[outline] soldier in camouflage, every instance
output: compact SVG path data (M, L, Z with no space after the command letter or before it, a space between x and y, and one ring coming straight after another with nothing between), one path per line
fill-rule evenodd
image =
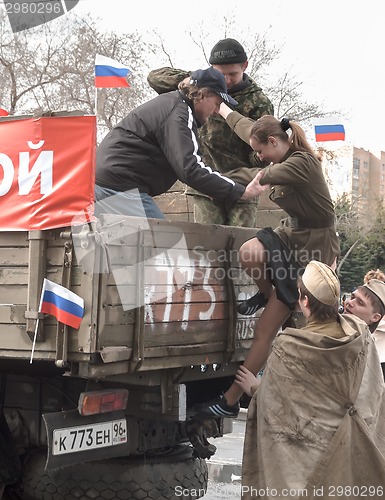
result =
M259 169L265 166L259 159L255 152L230 129L220 115L210 116L208 121L199 128L200 149L203 155L203 160L206 164L245 186L254 178ZM243 115L255 120L264 115L274 113L273 105L257 84L245 72L248 65L247 56L243 47L239 42L230 38L218 42L213 48L210 56L209 63L224 74L226 81L228 92L239 104L233 108ZM242 200L237 201L230 210L225 210L223 204L213 200L191 188L187 188L186 193L194 196L194 222L209 224L219 224L248 227L257 227L257 216L258 198L246 201ZM159 94L177 89L180 82L190 76L190 72L178 69L166 67L154 70L149 73L147 79L151 87Z

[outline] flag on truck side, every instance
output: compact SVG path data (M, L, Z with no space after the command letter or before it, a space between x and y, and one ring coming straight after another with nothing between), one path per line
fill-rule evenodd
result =
M316 142L331 141L340 140L345 141L345 129L341 119L337 117L326 117L324 118L316 118L313 120L315 131L315 138Z
M95 67L95 88L109 88L130 87L125 77L132 72L132 69L128 66L120 63L112 59L102 55L96 54Z
M51 281L44 278L40 303L39 312L41 312L52 315L60 322L70 326L75 329L79 329L84 313L84 301L82 298L66 288Z

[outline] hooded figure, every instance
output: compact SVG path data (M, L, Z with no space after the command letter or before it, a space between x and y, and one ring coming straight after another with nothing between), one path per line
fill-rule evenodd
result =
M330 267L318 261L310 261L298 283L300 306L307 320L307 325L301 329L286 328L275 340L258 390L254 393L248 409L243 459L242 499L274 499L290 496L290 500L340 497L347 499L369 495L369 488L377 498L383 496L385 485L385 388L377 352L370 331L365 323L353 315L338 315L339 280Z

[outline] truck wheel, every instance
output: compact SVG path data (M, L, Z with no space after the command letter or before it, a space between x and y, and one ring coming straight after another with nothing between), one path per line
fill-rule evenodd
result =
M24 463L22 477L22 491L29 500L106 500L110 499L119 500L141 500L145 499L164 500L172 500L176 499L191 500L204 496L207 490L208 472L205 460L193 457L191 448L187 446L178 446L170 452L140 458L122 457L70 466L52 471L45 471L46 452L36 452L30 455Z

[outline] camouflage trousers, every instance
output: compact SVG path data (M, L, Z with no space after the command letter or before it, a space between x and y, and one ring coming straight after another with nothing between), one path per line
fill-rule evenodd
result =
M257 210L258 206L257 202L247 202L239 201L234 204L231 209L226 211L224 204L212 200L202 196L191 195L192 197L194 209L194 222L205 224L216 224L232 226L249 227L257 227Z

